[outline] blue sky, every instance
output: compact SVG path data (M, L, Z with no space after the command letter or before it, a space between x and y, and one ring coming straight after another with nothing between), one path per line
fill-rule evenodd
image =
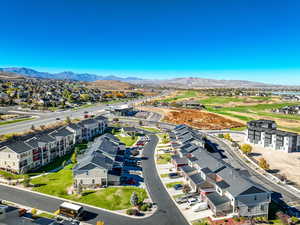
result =
M300 84L300 1L296 0L142 0L105 0L5 0L1 3L0 26L0 67L23 66L51 72L70 70L77 72L91 72L105 75L110 74L125 76L138 76L148 78L167 78L187 76L193 76L224 79L243 79L261 81L272 83Z

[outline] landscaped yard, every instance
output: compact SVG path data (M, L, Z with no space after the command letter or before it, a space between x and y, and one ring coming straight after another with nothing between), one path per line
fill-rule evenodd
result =
M171 182L166 184L166 186L167 188L171 188L175 185L179 184L183 185L183 182L179 181L181 182Z
M117 135L117 136L120 140L122 142L128 147L132 146L137 140L139 138L136 136L131 137L133 136L125 136Z
M146 191L141 188L127 186L121 187L110 187L103 189L95 191L85 191L80 195L67 195L67 189L72 186L73 181L72 176L72 165L68 165L63 169L58 172L49 174L38 178L32 179L31 184L34 184L36 186L32 190L60 197L79 202L111 210L117 210L126 209L131 207L130 202L130 198L133 192L136 192L141 200L144 200L147 196Z
M11 180L19 179L23 179L24 177L24 175L13 174L13 173L8 172L0 170L0 177L2 177L6 179L13 179Z
M157 155L157 164L166 164L171 162L171 154L169 153L163 153L165 154L161 154Z

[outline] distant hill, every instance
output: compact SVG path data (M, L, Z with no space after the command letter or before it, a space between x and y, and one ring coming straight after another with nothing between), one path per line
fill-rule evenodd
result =
M19 67L12 67L8 68L0 68L0 71L5 72L10 72L22 75L29 77L43 78L52 79L74 80L81 81L90 82L100 80L115 80L127 82L132 81L136 81L141 80L141 79L134 77L130 77L124 78L111 75L105 76L101 76L93 74L85 73L76 73L69 71L68 71L57 73L40 72L29 68Z
M254 88L280 86L278 85L274 85L257 82L248 81L240 80L226 80L208 79L204 78L188 77L182 77L184 78L179 78L163 80L149 80L135 81L134 83L138 84L142 84L151 86L155 86L173 88L211 88L209 87L216 88L221 87L238 88L236 87L245 88L251 88L256 87Z
M88 82L92 82L97 81L99 86L104 85L109 85L109 81L119 81L133 84L151 87L178 88L223 88L221 87L236 88L238 87L243 88L286 88L284 87L291 88L292 86L275 85L258 82L247 81L243 80L222 80L212 79L193 77L185 77L172 79L158 80L141 79L137 77L128 77L124 78L112 75L102 76L94 74L84 73L76 73L68 71L57 73L40 72L29 68L19 67L11 67L9 68L0 68L0 72L6 72L19 74L28 77L55 79L71 80ZM99 80L106 81L101 83ZM298 88L300 86L294 86Z
M24 79L24 77L20 75L13 73L0 71L0 79L6 79L4 80L12 79L10 80L20 79Z
M97 80L99 81L89 82L88 85L89 87L93 88L98 88L108 90L127 90L132 89L136 86L132 84L131 83L119 81L113 80Z

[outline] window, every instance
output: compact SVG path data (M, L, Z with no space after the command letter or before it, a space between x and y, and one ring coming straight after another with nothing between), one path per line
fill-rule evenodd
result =
M10 158L10 154L8 154L8 158Z
M258 197L254 196L254 200L257 200L257 198Z
M95 184L95 179L92 179L92 184Z

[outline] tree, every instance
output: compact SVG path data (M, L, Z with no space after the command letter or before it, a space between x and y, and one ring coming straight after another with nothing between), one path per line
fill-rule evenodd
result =
M248 144L243 144L241 147L242 152L247 155L249 155L252 151L252 146Z
M232 139L230 134L229 133L225 133L227 134L224 134L224 138L231 141Z
M139 199L137 194L135 193L137 192L133 192L131 196L130 201L131 205L136 206L134 207L138 206L139 202Z
M141 120L139 120L139 125L142 126L143 125L143 121Z
M96 225L105 225L104 221L97 221Z
M184 184L183 187L182 191L184 194L188 194L191 190L191 188L188 184Z
M29 176L26 176L23 181L23 185L26 187L29 187L30 186L30 182L31 180Z
M31 210L31 214L35 216L37 213L37 209L36 208L32 208Z
M69 116L67 116L65 121L66 121L67 124L71 124L71 120Z
M259 161L259 165L262 169L267 170L271 169L270 168L269 164L267 162L264 158L260 158Z
M218 138L224 138L224 134L220 133L222 134L218 134Z
M71 160L73 164L76 164L77 162L77 154L75 151L72 155Z
M82 193L83 189L82 185L80 182L77 186L77 193L80 194Z
M80 97L81 100L85 102L89 101L90 100L90 96L87 94L81 94Z
M35 131L35 126L33 124L31 127L32 132L33 131Z

